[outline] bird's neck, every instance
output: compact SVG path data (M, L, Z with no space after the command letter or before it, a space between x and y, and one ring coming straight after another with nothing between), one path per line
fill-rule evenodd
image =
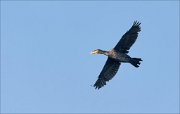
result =
M109 55L109 51L106 51L102 50L101 49L100 54L103 54L107 56Z

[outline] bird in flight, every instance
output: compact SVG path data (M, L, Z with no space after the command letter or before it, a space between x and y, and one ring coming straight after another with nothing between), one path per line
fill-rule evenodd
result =
M138 36L138 32L142 31L141 30L140 25L141 23L135 20L132 26L122 37L115 47L109 51L106 51L99 49L94 50L90 53L93 54L103 54L107 56L108 57L106 62L100 74L99 75L97 80L94 85L95 89L99 89L105 85L106 85L106 82L112 79L116 74L122 62L123 63L128 63L132 64L135 68L139 67L140 63L142 60L141 58L133 58L128 55L129 50L130 48L135 42Z

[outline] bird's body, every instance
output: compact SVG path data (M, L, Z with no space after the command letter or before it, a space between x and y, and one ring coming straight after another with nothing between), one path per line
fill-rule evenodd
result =
M129 62L130 60L130 56L125 53L123 53L119 52L114 49L110 49L112 50L108 51L108 55L107 56L111 58L120 62Z
M133 25L122 37L118 43L114 48L109 51L105 51L98 49L97 49L93 51L92 50L92 54L103 54L107 56L108 56L108 58L99 76L98 75L98 79L94 85L94 87L99 89L105 85L106 85L106 81L108 81L112 79L115 75L117 72L119 68L121 63L130 63L135 67L139 67L141 59L142 58L131 58L128 54L130 47L133 45L137 38L138 34L139 31L140 33L140 23L136 21L135 21Z

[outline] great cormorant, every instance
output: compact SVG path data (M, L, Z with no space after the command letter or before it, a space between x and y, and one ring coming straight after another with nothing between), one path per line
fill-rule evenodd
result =
M133 45L136 40L138 36L138 32L142 31L141 30L140 25L141 23L135 20L132 26L122 37L115 47L109 51L105 51L98 49L95 50L90 53L93 54L103 54L107 56L108 56L108 58L101 72L98 77L98 79L95 83L94 85L95 89L98 89L106 85L106 81L108 81L112 79L114 77L118 70L121 63L130 63L135 67L139 67L141 59L142 58L132 58L128 55L126 54L130 51L128 51L132 45Z

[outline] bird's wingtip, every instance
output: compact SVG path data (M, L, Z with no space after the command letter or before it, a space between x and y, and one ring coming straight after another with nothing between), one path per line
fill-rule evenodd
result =
M99 78L94 85L95 89L99 89L98 90L104 86L105 84L106 86L106 81L104 79L100 78Z
M135 20L133 24L134 26L138 26L142 23L140 22L136 20Z

